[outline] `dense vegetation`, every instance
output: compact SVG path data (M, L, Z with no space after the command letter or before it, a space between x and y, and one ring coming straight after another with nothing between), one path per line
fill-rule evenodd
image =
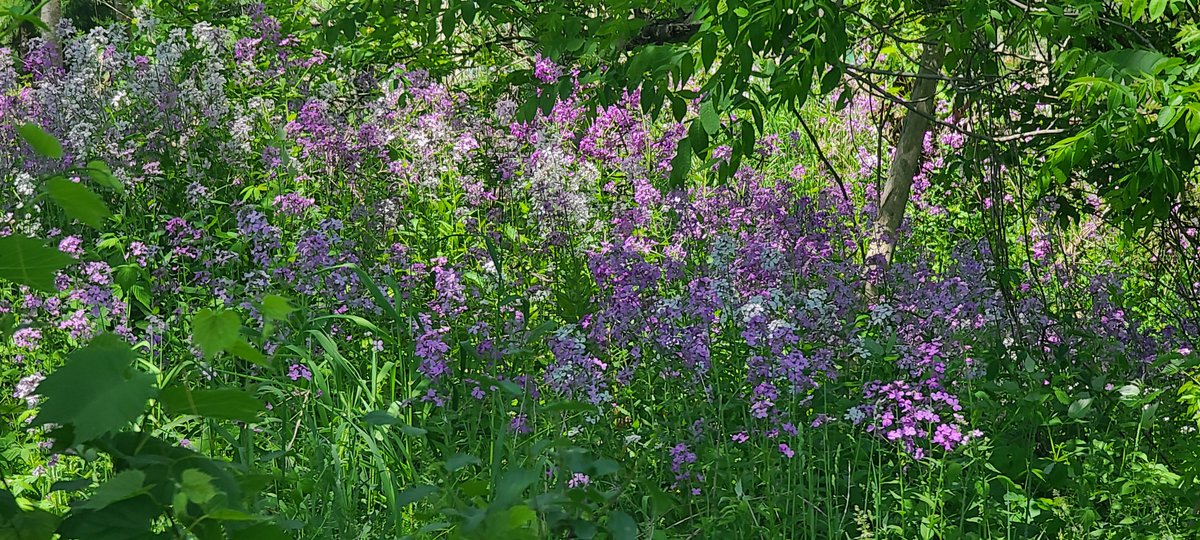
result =
M1067 3L736 0L677 2L474 1L142 4L56 1L5 4L0 79L0 539L543 538L1195 538L1200 525L1200 202L1194 149L1200 142L1200 17L1190 0Z

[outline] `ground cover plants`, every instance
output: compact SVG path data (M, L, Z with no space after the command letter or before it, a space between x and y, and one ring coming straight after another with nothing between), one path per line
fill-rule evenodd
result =
M977 119L947 95L934 98L894 259L868 256L882 196L906 110L861 85L827 85L794 110L741 118L700 98L674 100L647 84L615 92L586 68L540 51L509 68L454 70L441 63L380 62L326 47L328 28L307 29L284 7L192 7L212 17L196 19L160 5L82 29L63 19L52 34L0 50L0 538L925 538L1193 538L1200 523L1196 290L1185 271L1198 246L1188 190L1179 188L1163 252L1111 221L1122 207L1090 179L1061 191L1030 185L1030 170L1081 156L1007 161L980 151ZM846 45L860 55L886 55L866 41ZM1079 199L1097 211L1065 219Z

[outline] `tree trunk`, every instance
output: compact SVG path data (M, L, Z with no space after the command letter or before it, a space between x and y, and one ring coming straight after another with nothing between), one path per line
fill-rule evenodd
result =
M938 81L934 77L939 75L945 49L943 44L925 44L917 73L924 76L915 79L909 100L911 108L905 116L895 150L893 161L881 192L877 215L873 224L867 254L867 266L874 271L885 270L891 263L896 241L897 231L903 219L913 181L920 168L924 139L931 123L929 118L933 117L934 103ZM867 291L874 295L873 287L869 287Z
M58 43L58 27L62 18L61 5L61 0L48 0L43 6L40 12L40 19L46 25L47 29L43 31L43 37L48 40Z

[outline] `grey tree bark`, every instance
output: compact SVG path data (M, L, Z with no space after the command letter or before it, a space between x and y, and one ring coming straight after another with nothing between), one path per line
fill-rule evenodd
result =
M903 219L914 178L919 171L923 149L924 138L930 127L938 81L935 76L939 75L945 49L944 44L936 43L923 46L918 74L926 76L916 78L908 101L913 110L909 110L905 116L890 169L880 193L878 212L872 227L867 253L867 265L874 269L886 269L891 263L896 243L897 231Z
M62 18L61 0L48 0L43 6L40 12L40 19L46 25L47 29L43 31L43 37L56 43L58 42L57 28Z

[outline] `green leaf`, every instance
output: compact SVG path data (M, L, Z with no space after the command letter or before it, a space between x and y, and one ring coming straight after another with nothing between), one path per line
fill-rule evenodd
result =
M110 479L99 487L92 496L78 507L84 509L101 510L115 503L140 495L149 491L149 487L144 485L146 476L143 471L134 469L123 471Z
M1087 415L1091 411L1092 398L1081 398L1071 404L1068 409L1068 415L1073 419L1080 419Z
M240 529L232 533L233 540L290 540L290 537L277 525L273 523L261 523L244 529Z
M66 539L95 540L148 540L161 538L151 530L152 521L162 513L161 506L147 495L143 495L119 502L109 506L102 510L89 510L71 513L56 531Z
M1154 21L1161 17L1164 14L1168 4L1168 0L1150 0L1149 7L1149 20Z
M224 521L258 521L262 519L261 517L245 512L228 508L219 508L211 511L206 514L207 518Z
M637 540L638 529L635 521L629 514L619 511L615 511L608 515L607 528L614 540Z
M717 42L717 36L710 32L705 34L701 40L701 60L706 70L710 70L716 58Z
M266 358L263 353L243 339L239 339L227 350L232 354L237 357L257 365L270 368L272 365Z
M86 347L71 354L66 364L48 376L37 388L37 393L44 397L37 420L41 424L54 423L73 426L76 439L85 442L121 428L142 414L147 400L155 394L153 375L135 370L131 365L136 355L127 343L115 335L103 334L93 339Z
M678 142L676 153L671 162L672 168L670 176L670 182L673 187L681 187L690 171L692 164L692 152L690 140L685 138Z
M0 259L0 278L20 284L26 285L44 292L56 292L54 281L55 272L76 262L73 258L53 248L47 246L39 239L13 235L15 236L0 237L0 253L5 254Z
M709 134L715 134L720 128L720 119L711 102L706 100L701 106L699 112L699 117L705 131Z
M363 417L363 421L370 425L391 425L403 423L402 421L384 410L376 410L368 413Z
M124 187L119 180L116 179L108 165L104 161L98 160L93 160L88 162L87 167L88 174L91 179L98 184L112 189L120 193L124 193Z
M262 403L250 393L236 388L225 388L193 390L185 387L174 387L163 390L158 399L171 415L196 415L208 418L216 418L254 422L265 409Z
M59 521L58 517L51 513L40 509L25 510L20 507L12 494L5 490L0 490L0 540L49 540L53 538Z
M54 537L59 521L58 517L44 510L35 509L28 511L20 511L10 518L0 517L0 539L7 540L50 540Z
M266 318L274 320L285 320L291 312L297 311L291 303L289 299L279 295L271 294L263 297L261 308L261 312Z
M212 482L213 478L209 475L197 469L188 469L183 471L181 476L180 489L187 497L191 501L198 504L202 504L207 502L217 495L217 491Z
M449 472L453 472L471 464L478 465L482 463L477 457L467 454L457 454L447 459L444 465L445 469Z
M397 494L395 504L402 507L412 504L437 492L439 488L429 485L417 485L406 489Z
M16 127L18 134L40 155L54 159L60 159L63 155L63 148L57 139L35 124L26 123Z
M62 177L53 177L47 183L47 191L50 196L68 215L93 228L100 229L104 220L112 215L102 199L87 187Z
M232 311L215 311L205 308L196 313L192 320L192 342L209 358L221 351L229 349L238 341L241 322L237 314Z

